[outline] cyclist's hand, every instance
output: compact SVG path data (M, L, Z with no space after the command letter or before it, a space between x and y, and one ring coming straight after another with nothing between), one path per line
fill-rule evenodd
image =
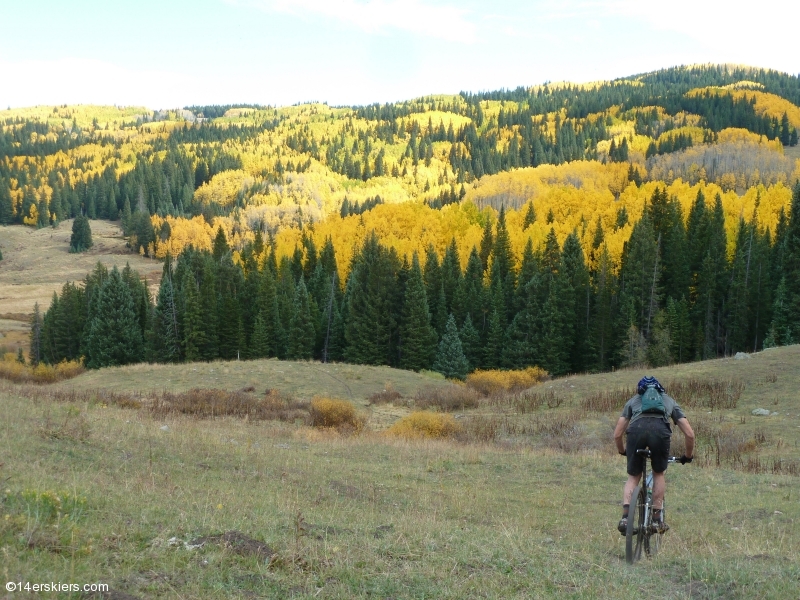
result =
M693 457L687 457L685 454L681 456L680 461L681 464L684 465L687 463L691 463L693 461Z

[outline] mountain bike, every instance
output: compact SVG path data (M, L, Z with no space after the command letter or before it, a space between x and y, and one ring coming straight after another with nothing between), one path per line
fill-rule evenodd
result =
M638 449L637 454L643 457L642 481L646 482L637 486L632 493L627 525L626 542L626 562L631 565L640 560L643 551L649 557L655 556L660 549L662 534L653 523L653 472L648 473L647 465L651 457L651 451L647 449ZM680 463L680 457L669 457L668 463ZM665 519L665 501L662 507L662 519Z

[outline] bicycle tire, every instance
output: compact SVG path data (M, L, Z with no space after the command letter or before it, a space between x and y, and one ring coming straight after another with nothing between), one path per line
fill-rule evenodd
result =
M626 562L631 565L640 560L646 535L645 530L645 513L646 493L641 486L637 486L634 490L631 496L628 519L626 537Z

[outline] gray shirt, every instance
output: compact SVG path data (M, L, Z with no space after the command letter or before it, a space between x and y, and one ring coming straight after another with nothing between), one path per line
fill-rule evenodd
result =
M623 409L621 416L627 419L632 423L643 417L661 417L657 414L651 415L647 414L643 415L641 411L642 405L642 396L638 394L628 400ZM674 423L685 416L681 408L673 398L665 393L662 396L666 415L665 419L668 423L668 418L672 419Z

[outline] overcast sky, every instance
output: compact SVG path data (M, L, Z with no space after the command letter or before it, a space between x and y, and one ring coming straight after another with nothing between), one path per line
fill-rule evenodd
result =
M562 0L495 0L489 3L472 0L150 0L124 1L92 0L0 0L0 107L70 103L141 105L156 109L196 104L256 103L282 105L314 100L337 104L362 104L406 99L426 94L511 88L561 80L580 82L614 78L681 64L730 62L771 68L800 74L800 45L797 30L800 7L798 1L712 2L701 0Z

